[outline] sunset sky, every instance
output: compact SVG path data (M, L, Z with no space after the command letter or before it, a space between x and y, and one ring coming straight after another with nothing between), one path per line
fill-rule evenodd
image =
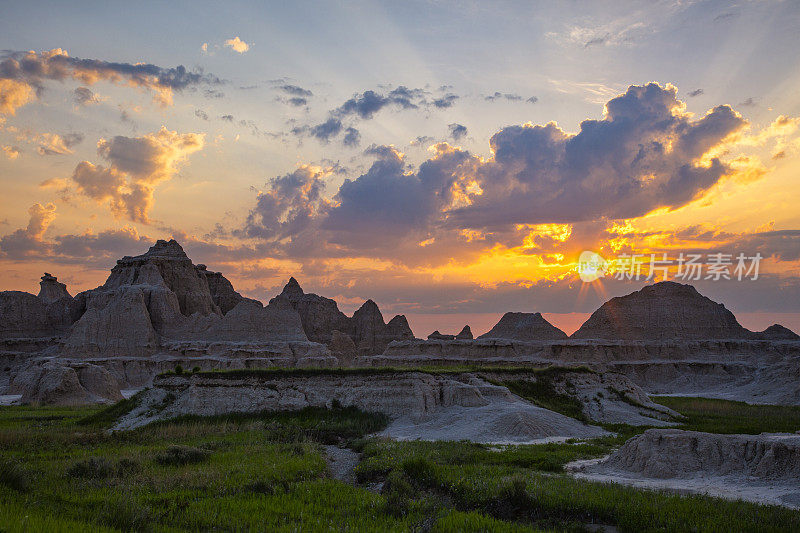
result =
M0 2L0 290L36 291L43 271L57 275L73 294L102 284L118 257L143 253L158 238L176 238L195 262L224 273L241 293L267 302L293 274L305 290L334 298L347 314L372 297L386 315L406 314L417 337L436 329L454 334L467 322L476 334L485 332L504 311L539 311L570 333L605 299L637 290L648 280L614 280L614 261L626 254L762 254L758 279L690 281L704 294L732 309L747 328L762 329L776 321L800 331L800 4L794 2L460 2L414 2L244 5L233 2L118 3ZM584 284L575 269L583 250L597 252L613 266L606 278Z

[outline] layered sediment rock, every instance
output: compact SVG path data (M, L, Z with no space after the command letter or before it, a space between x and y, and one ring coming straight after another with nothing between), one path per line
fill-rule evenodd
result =
M693 286L666 281L651 285L625 296L613 298L602 305L571 337L575 339L596 339L668 341L706 339L751 339L753 334L740 325L733 314L722 305L700 295Z
M566 339L567 335L562 331L551 324L539 313L508 312L504 314L498 323L488 332L478 337L478 339L509 339L521 341L545 341Z

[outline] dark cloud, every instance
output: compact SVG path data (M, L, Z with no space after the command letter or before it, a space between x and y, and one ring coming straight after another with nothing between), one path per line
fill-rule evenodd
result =
M538 98L536 96L532 96L526 99L522 96L518 94L514 93L505 93L497 91L491 95L484 96L484 100L489 102L493 102L502 100L514 102L519 102L524 101L528 103L534 103L538 102Z
M352 147L360 145L361 137L360 132L355 128L351 127L347 127L345 131L345 135L343 139L343 144L346 146L350 146Z
M362 119L371 119L379 111L388 106L394 106L403 109L417 109L424 101L424 91L420 89L409 89L403 85L384 94L371 90L356 94L332 112L337 116L356 116Z
M452 107L459 97L457 94L449 93L441 97L434 99L432 103L434 107L439 108L448 108Z
M298 168L292 173L272 179L268 184L268 191L258 193L256 205L248 215L246 225L238 234L245 236L277 241L300 233L310 225L314 218L324 211L327 205L321 196L325 186L323 179L324 175L321 171L308 166Z
M322 141L327 142L333 137L337 135L342 131L343 127L341 120L334 118L330 118L325 122L312 127L308 130L310 135Z
M209 118L208 114L204 111L200 109L196 109L194 112L195 116L205 121L209 121Z
M227 114L226 115L222 115L219 117L220 119L228 122L232 122L235 120L233 115Z
M90 89L86 87L79 87L74 90L73 94L73 98L75 103L80 106L86 106L100 103L99 97Z
M288 84L284 84L279 87L279 89L287 94L292 96L303 97L309 97L313 96L313 92L309 90L303 88L296 85Z
M704 94L704 90L702 88L698 88L687 93L687 96L692 97L696 97L701 95Z
M448 125L449 133L452 138L457 141L466 136L469 130L464 126L460 124L456 123L452 123Z
M748 107L753 107L757 105L756 101L753 97L749 97L743 101L739 103L739 106Z
M294 97L287 99L286 102L291 105L297 107L299 107L307 105L308 101L306 98L300 97Z

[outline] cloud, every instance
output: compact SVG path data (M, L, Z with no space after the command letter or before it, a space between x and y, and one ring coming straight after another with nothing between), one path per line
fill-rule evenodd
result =
M703 156L746 125L745 121L727 105L717 106L701 118L694 120L677 98L675 86L651 83L643 86L631 86L624 94L608 101L604 119L583 121L577 134L569 135L554 123L506 127L490 139L494 159L482 166L477 180L483 193L472 197L472 203L451 213L453 221L466 227L479 227L485 224L559 222L594 219L599 217L630 218L643 215L657 208L676 208L694 199L734 170L714 156L705 162Z
M205 121L209 121L209 118L208 114L204 111L200 109L195 109L194 114L197 117Z
M284 84L279 87L279 89L287 94L292 96L303 97L309 97L313 96L313 92L296 85L290 84Z
M56 217L56 206L51 203L44 205L39 203L35 203L28 209L29 221L25 229L19 229L12 233L0 238L0 248L5 256L16 257L23 257L37 252L42 248L44 235L50 225Z
M41 156L60 155L65 155L73 153L72 147L81 143L84 139L84 135L79 133L71 133L62 135L49 133L44 133L37 136L39 144L37 151Z
M233 38L226 40L224 44L231 49L239 54L243 54L250 49L250 44L243 41L237 36Z
M95 93L90 89L86 87L79 87L74 90L73 95L73 99L77 106L86 106L98 104L102 101L101 97Z
M356 116L364 120L371 119L379 111L389 106L393 106L403 109L416 109L424 103L424 91L420 89L410 89L404 86L400 86L384 94L371 90L356 94L338 108L331 113L337 116Z
M443 108L449 108L453 106L456 101L459 97L457 94L449 93L439 98L434 99L432 103L434 107L442 109Z
M203 54L207 54L208 52L209 46L207 42L204 42L201 46L201 51Z
M749 97L743 101L739 103L739 106L748 107L755 107L757 104L756 100L752 97Z
M68 181L68 185L74 186L77 192L100 203L108 203L113 214L118 217L124 216L135 222L150 223L149 213L154 201L154 191L157 185L172 178L182 163L193 153L202 149L204 144L204 134L189 133L182 134L162 128L157 132L139 137L117 136L107 140L102 138L98 143L98 155L108 162L107 166L94 164L88 161L82 161L77 165ZM63 186L64 182L57 180L48 180L41 185L57 187Z
M457 141L467 135L468 129L464 126L460 124L456 123L452 123L448 125L449 133L452 138Z
M173 68L163 68L152 64L111 62L94 59L83 59L69 56L67 52L59 48L44 52L8 52L0 57L0 113L13 115L18 108L35 99L44 89L44 82L49 80L62 81L72 79L84 85L92 85L101 81L148 90L153 93L154 100L162 106L171 105L173 92L203 84L219 84L221 80L200 70L190 71L181 65Z
M21 152L20 148L17 146L2 145L0 148L5 156L10 160L14 160L18 158Z
M635 218L660 208L675 209L695 200L725 178L746 171L715 156L740 139L747 122L728 105L717 106L698 118L686 111L674 86L652 83L631 87L605 104L604 118L583 120L577 133L567 133L555 124L507 126L490 138L491 157L483 158L441 142L431 148L433 155L414 170L406 165L403 154L391 147L372 147L365 153L377 159L363 175L345 180L324 210L319 208L295 235L281 233L282 242L270 241L274 253L321 256L328 254L365 253L401 261L446 261L485 250L497 244L518 246L533 224L588 224L593 221ZM345 128L334 118L320 135L326 139ZM256 237L259 218L251 218L248 235ZM450 130L457 135L464 127L453 123Z
M704 94L704 90L702 88L698 88L687 93L687 96L692 97L696 97L701 95Z
M544 35L562 44L580 46L585 49L596 47L617 47L632 44L653 30L644 22L619 19L606 24L591 26L573 26L562 32L549 32Z
M313 220L329 206L322 196L325 185L323 179L329 174L328 170L308 165L303 165L293 172L270 180L267 191L259 192L256 205L249 213L246 224L241 234L248 237L255 237L271 240L279 240L299 233L306 229Z
M343 144L346 146L350 146L352 147L360 145L361 137L360 132L356 128L348 127L345 131L345 135L343 139Z
M17 109L23 106L35 98L35 90L28 84L22 81L0 77L0 114L14 115ZM0 68L2 68L2 63L0 63Z

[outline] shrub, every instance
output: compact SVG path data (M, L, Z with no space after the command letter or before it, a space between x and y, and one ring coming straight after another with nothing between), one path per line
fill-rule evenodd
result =
M162 465L169 466L179 466L199 463L207 460L210 456L210 452L206 450L188 446L174 445L169 447L166 451L156 457L156 462Z
M4 460L0 462L0 484L2 484L20 492L24 492L28 490L30 485L30 481L27 474L16 462Z
M79 461L74 464L67 470L67 474L72 477L92 479L102 479L112 477L121 477L138 471L140 465L136 461L126 458L121 459L115 463L105 458L99 457L92 457L85 460Z
M398 517L404 516L408 513L411 500L415 494L415 490L403 473L397 470L393 470L388 476L384 484L382 491L386 495L385 508L385 513L391 516Z
M115 468L111 461L107 459L99 457L93 457L86 460L80 461L76 463L67 470L67 474L72 477L92 479L104 479L115 475Z
M196 366L192 368L192 373L196 373L201 371L200 367L198 366Z
M174 369L175 374L179 375L183 373L183 369L181 365L176 365Z

